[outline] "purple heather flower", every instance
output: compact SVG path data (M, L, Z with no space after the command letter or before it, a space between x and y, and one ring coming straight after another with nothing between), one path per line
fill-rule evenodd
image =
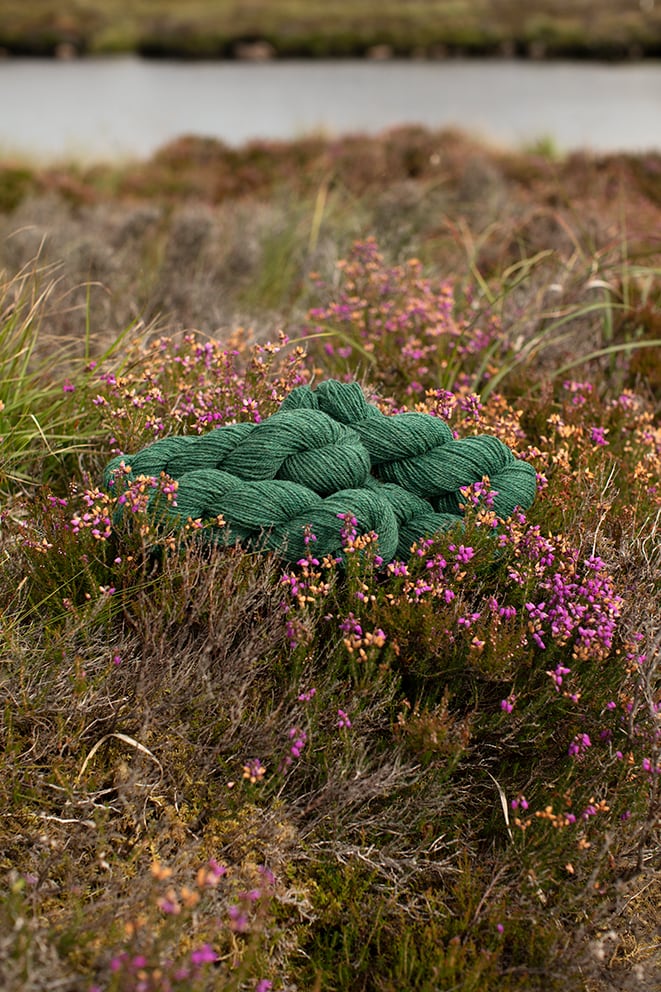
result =
M579 759L583 757L586 751L591 745L590 737L586 733L576 734L568 749L568 754Z
M234 932L243 933L247 931L249 927L248 917L239 905L231 905L228 909L228 913L230 920L230 927Z
M338 707L337 714L337 727L340 729L350 729L352 725L351 721L347 713L342 709Z
M192 951L190 955L191 962L194 966L199 967L205 964L211 963L217 960L217 955L209 943L205 943L199 948Z

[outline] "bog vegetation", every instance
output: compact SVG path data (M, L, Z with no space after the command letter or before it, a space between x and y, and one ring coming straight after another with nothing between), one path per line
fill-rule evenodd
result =
M653 988L661 976L659 937L659 634L661 431L659 424L659 165L657 157L558 161L545 149L515 156L494 154L459 137L412 129L377 139L255 148L236 153L250 196L227 190L220 146L186 141L123 173L5 169L0 344L1 631L0 872L0 981L6 990L370 990L491 990ZM294 388L331 378L358 382L385 415L414 409L443 419L458 438L485 433L503 441L536 470L538 494L530 509L500 520L488 478L460 491L463 519L451 529L416 540L397 560L382 562L377 535L357 535L351 519L337 519L343 554L317 558L311 532L300 560L203 538L223 522L153 513L177 498L177 485L165 475L132 477L125 492L103 488L103 469L119 453L129 457L157 439L269 418Z
M638 58L645 54L655 56L661 51L661 14L653 0L539 0L533 7L518 0L456 0L452 4L444 0L359 0L250 0L189 0L185 5L176 0L83 0L65 6L52 0L4 0L0 44L11 53L70 57L80 54L109 54L132 51L151 56L257 58L287 57L406 56L441 58L454 53L505 55Z

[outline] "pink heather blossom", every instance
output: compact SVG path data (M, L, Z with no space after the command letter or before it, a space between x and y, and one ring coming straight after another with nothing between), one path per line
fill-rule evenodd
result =
M210 944L206 943L199 948L192 951L190 955L191 963L197 967L207 964L212 963L217 960L217 956Z
M337 714L337 727L340 729L347 729L351 728L352 724L350 719L347 713L342 709L338 707Z
M609 443L605 437L609 430L602 427L595 426L591 428L591 441L598 446L608 446Z
M314 687L306 691L301 692L298 696L298 701L305 702L310 702L316 694L316 689Z
M228 910L228 914L230 919L230 927L234 932L243 933L247 931L249 927L249 924L247 916L243 910L237 905L231 905Z
M578 759L582 758L589 747L591 747L591 740L588 734L584 733L576 735L572 741L568 749L568 753L569 755Z

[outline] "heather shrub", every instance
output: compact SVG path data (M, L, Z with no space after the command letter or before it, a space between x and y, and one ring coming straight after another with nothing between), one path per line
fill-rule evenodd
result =
M636 347L631 350L631 337L615 342L615 326L625 325L629 304L614 298L619 291L628 300L630 289L626 283L620 290L605 262L603 281L590 276L588 265L576 281L570 306L556 304L552 296L566 291L544 267L551 250L511 266L489 286L473 264L474 279L435 279L425 274L421 260L413 257L393 265L387 260L372 237L355 243L347 258L339 260L332 280L313 274L313 285L323 304L309 308L304 329L310 351L322 367L338 377L352 378L357 370L388 395L404 396L408 402L423 397L426 391L444 389L454 394L478 392L485 398L503 392L505 382L512 398L528 391L532 375L534 390L543 389L542 371L553 380L589 361L601 360L601 369L614 388L629 384L636 369L650 366L651 382L654 378L654 361L647 358L659 339L642 336L636 316ZM602 299L593 299L597 288L604 294ZM641 303L634 302L636 315Z

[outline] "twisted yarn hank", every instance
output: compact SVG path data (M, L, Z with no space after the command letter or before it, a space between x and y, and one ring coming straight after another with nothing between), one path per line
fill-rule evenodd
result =
M209 520L222 515L226 525L221 527L211 526L211 538L218 542L233 544L238 540L245 546L262 550L286 551L288 560L297 561L306 555L306 527L312 526L315 537L315 553L319 547L323 556L342 557L342 528L340 516L354 518L359 533L378 532L380 553L388 560L394 559L398 550L399 533L396 518L389 501L368 489L345 489L323 498L307 487L289 481L275 480L247 482L231 474L213 469L197 469L183 476L178 490L176 512L182 520L197 519Z
M461 522L460 489L489 476L494 494L494 509L500 517L509 517L517 506L527 510L536 494L536 475L531 465L516 458L507 446L492 436L457 438L441 419L422 413L383 414L375 405L368 403L358 383L320 382L315 391L305 385L292 390L275 414L258 424L229 424L201 436L165 437L132 456L119 455L107 465L103 476L106 487L128 486L137 476L157 477L164 473L178 481L176 503L168 511L181 520L212 520L222 515L226 526L210 528L211 539L225 543L238 541L249 547L278 551L285 559L295 562L306 555L306 528L315 535L314 556L342 557L342 520L350 520L357 534L377 533L380 556L386 561L407 557L413 542Z
M494 494L494 510L502 519L511 516L517 506L527 510L536 496L536 473L529 464L516 458L508 447L497 438L486 435L456 439L448 425L438 418L422 413L383 414L376 406L367 403L358 383L344 384L330 379L319 384L314 392L307 386L298 387L282 402L281 411L302 407L321 410L342 423L351 424L368 451L374 475L381 480L393 483L429 501L436 510L456 515L460 513L459 501L460 489L488 477Z

